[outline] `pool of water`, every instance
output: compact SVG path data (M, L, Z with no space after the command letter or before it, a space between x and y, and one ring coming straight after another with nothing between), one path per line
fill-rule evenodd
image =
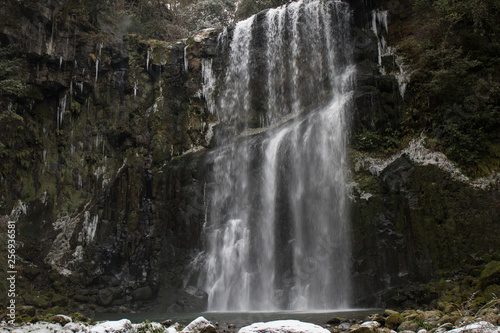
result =
M354 309L339 311L337 310L314 312L224 312L182 313L184 314L154 313L139 313L127 314L105 313L93 315L93 319L97 321L112 320L117 320L125 318L130 320L134 323L139 323L147 320L159 322L169 319L182 325L186 325L201 315L213 323L218 323L222 325L232 324L239 328L257 322L264 322L278 320L293 319L316 324L321 326L325 326L327 321L334 317L339 317L349 319L363 319L372 314L384 312L379 309Z

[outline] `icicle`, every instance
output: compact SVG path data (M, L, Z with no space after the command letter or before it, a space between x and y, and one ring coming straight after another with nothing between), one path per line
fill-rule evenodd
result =
M188 46L186 45L184 49L184 67L186 74L188 71L189 65L187 55L187 50Z
M78 174L78 189L82 189L83 185L82 178L80 174Z
M80 90L81 93L83 93L83 82L77 82L75 83Z
M146 69L149 70L150 53L150 52L151 51L147 50L147 54L146 65Z
M43 162L46 162L47 156L47 151L44 149L42 153Z
M134 89L133 87L134 93L134 99L136 97L137 93L137 89L138 89L137 85L137 81L135 82L134 83Z
M63 58L64 57L60 56L59 63L60 70L62 68Z
M59 105L57 109L57 128L58 130L62 128L62 124L64 115L65 110L66 112L66 107L67 95L63 95L65 96L59 101Z
M201 63L202 65L202 75L203 79L202 92L203 96L205 99L209 112L213 114L215 110L214 94L216 82L216 79L212 67L212 59L207 59L203 58Z
M96 72L95 77L95 81L96 83L98 78L99 64L99 59L96 59Z

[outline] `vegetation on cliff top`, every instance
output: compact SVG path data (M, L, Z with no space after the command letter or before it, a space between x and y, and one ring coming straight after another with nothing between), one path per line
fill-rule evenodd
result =
M496 0L483 1L455 0L418 0L410 4L409 12L390 24L389 30L399 32L391 35L390 43L397 46L397 52L411 68L411 79L403 103L403 112L400 123L390 128L379 128L363 133L355 142L355 147L367 151L381 151L397 147L403 145L407 136L414 136L423 131L432 138L433 148L440 150L453 160L470 176L487 176L500 169L500 137L497 130L500 126L500 30L500 1Z
M158 0L154 1L140 0L120 0L98 1L71 0L67 6L68 12L78 15L92 25L97 26L105 22L114 26L114 28L123 33L137 33L144 37L167 41L172 41L187 37L197 31L207 28L220 28L250 16L264 9L279 6L292 0L204 0L200 1L190 0Z

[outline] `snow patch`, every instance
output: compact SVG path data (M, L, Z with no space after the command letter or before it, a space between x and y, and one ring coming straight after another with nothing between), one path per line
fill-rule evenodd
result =
M110 332L117 333L130 333L134 331L131 321L127 319L121 319L123 320L115 321L110 321L98 324L90 328L89 332L92 333L112 333Z
M425 166L429 165L433 165L438 167L451 175L453 179L467 184L475 188L486 190L496 184L500 183L500 173L492 175L488 178L481 178L473 180L470 179L466 176L449 160L445 154L427 149L424 145L424 138L422 137L411 140L408 147L386 159L367 157L362 158L361 162L363 168L367 170L374 175L379 176L383 170L384 170L397 159L404 155L406 155L410 160L416 164Z
M447 331L447 333L469 333L473 332L492 333L500 333L500 327L494 325L488 322L484 321L480 321L480 322L475 323L462 327Z
M259 333L263 332L274 333L330 333L330 331L319 326L314 324L301 322L297 320L280 320L264 323L256 323L249 326L245 326L239 330L239 333Z
M199 332L207 328L213 328L214 331L216 331L215 327L211 322L204 318L204 317L200 316L185 327L181 332L182 333L188 333Z

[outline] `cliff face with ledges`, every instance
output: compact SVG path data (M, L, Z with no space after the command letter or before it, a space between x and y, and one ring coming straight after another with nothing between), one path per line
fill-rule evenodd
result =
M218 31L207 30L178 43L147 40L137 35L122 35L103 23L100 27L81 18L68 1L24 2L10 1L0 9L0 40L3 48L12 48L2 60L22 59L16 66L16 79L25 83L27 89L1 99L0 138L1 206L2 221L17 220L19 287L19 302L42 309L79 309L90 311L164 310L193 311L203 308L206 301L204 293L188 286L196 284L197 277L189 263L202 247L201 234L205 218L207 173L210 169L203 152L210 147L211 129L217 119L208 111L202 95L202 62L213 58L213 70L220 71L227 59L216 56ZM427 301L427 295L378 293L414 281L423 282L460 273L474 275L498 248L499 219L498 182L487 181L489 187L479 188L438 163L427 163L419 157L425 151L406 149L413 138L419 138L423 129L435 128L436 123L427 112L421 90L417 89L420 75L411 76L403 98L396 55L401 56L402 52L380 54L380 37L393 48L410 36L419 21L408 1L351 1L354 23L352 35L355 39L356 87L351 131L353 151L351 155L352 182L353 274L357 304L367 306ZM379 36L373 32L373 9L387 12L387 32L381 19L377 21ZM439 150L437 134L425 139L426 149ZM412 66L411 57L406 57L402 64ZM373 146L383 147L386 151L373 152ZM264 62L264 55L258 53L256 60Z

